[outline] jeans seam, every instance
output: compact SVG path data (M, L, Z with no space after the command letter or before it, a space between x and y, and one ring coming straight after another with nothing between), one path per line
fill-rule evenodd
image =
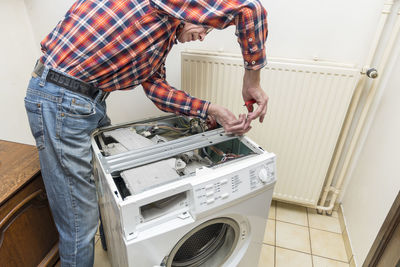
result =
M44 103L40 102L41 103L39 108L40 112L39 120L39 124L41 128L42 134L40 138L41 138L41 146L38 146L38 150L46 149L45 148L45 129L43 121L43 110L42 108L43 104Z
M55 102L60 102L60 97L55 96L48 94L45 93L38 90L33 89L29 88L28 87L27 92L28 94L32 94L43 98L50 101Z
M77 205L76 204L73 195L73 183L71 178L72 176L68 169L64 163L63 156L63 146L61 141L62 117L61 115L62 111L62 102L64 91L60 89L61 96L57 104L58 114L56 114L56 131L57 137L56 135L58 146L58 154L61 166L65 170L65 174L64 178L68 185L69 200L71 205L73 215L74 227L74 242L75 246L73 251L72 266L75 267L76 265L78 245L78 235L79 231L78 216L76 210Z
M59 151L60 163L61 165L64 169L66 174L63 178L67 180L68 185L69 197L73 214L74 222L74 231L75 229L74 235L75 241L74 239L75 248L74 246L73 259L73 266L76 266L76 261L78 246L78 239L79 227L76 209L77 206L74 200L73 193L73 183L71 178L72 176L68 169L65 165L63 159L63 152L61 140L59 137Z
M62 109L62 103L63 95L64 95L63 91L61 91L61 95L60 100L62 100L57 103L57 108L56 125L56 139L60 140L62 132L61 133L62 127L62 115L61 117ZM60 146L61 148L61 144L60 142Z
M64 93L64 90L60 90L61 95L60 100L57 105L59 110L56 116L56 132L59 145L59 149L60 165L64 168L66 176L63 178L67 180L68 185L69 197L73 214L74 222L74 243L75 245L73 255L73 266L76 266L76 261L78 245L78 235L79 231L78 216L76 210L76 204L73 195L73 183L71 178L72 176L67 167L65 166L63 158L63 146L61 141L62 117L61 115L62 111L62 105Z

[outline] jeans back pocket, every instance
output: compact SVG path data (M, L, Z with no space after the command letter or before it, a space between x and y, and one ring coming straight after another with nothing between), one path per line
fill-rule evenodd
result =
M43 122L42 107L42 103L38 101L33 101L26 98L25 97L24 103L25 101L25 106L27 113L28 119L33 137L35 138L37 148L40 150L45 148L44 141L44 131Z

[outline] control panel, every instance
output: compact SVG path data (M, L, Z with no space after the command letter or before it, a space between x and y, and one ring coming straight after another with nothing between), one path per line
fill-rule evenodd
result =
M195 209L198 213L218 206L230 201L240 198L252 192L267 186L274 182L275 182L275 162L273 157L267 160L260 163L248 166L239 170L233 171L214 179L208 180L208 181L194 186L193 191Z

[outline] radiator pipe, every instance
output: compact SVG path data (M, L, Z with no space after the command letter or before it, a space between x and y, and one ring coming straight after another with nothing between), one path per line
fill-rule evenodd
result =
M353 137L347 154L336 185L335 188L340 189L344 180L345 175L346 175L357 144L359 140L361 132L364 126L366 119L374 100L377 90L381 83L381 79L377 77L373 82L370 90L367 97L366 103L363 109ZM383 72L387 64L400 30L400 9L397 14L396 22L388 45L384 53L383 57L382 62L379 69ZM330 206L334 204L339 194L335 191L330 201Z
M323 213L325 210L329 215L333 209L337 197L340 192L341 186L343 182L343 178L340 176L335 186L332 186L332 182L339 162L340 156L342 155L345 142L350 130L353 121L357 106L359 105L360 98L367 79L367 75L362 75L356 87L349 109L340 135L339 142L336 149L331 167L329 169L326 185L323 192L317 209L318 213ZM366 61L366 65L361 72L363 74L367 74L370 65L371 65L376 53L383 31L393 7L394 1L387 1L384 5L377 29ZM328 207L324 207L329 192L333 192L332 198ZM370 78L378 78L374 75L375 77Z

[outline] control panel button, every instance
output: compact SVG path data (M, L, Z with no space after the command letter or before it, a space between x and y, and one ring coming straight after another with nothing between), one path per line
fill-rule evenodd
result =
M227 179L223 179L220 181L221 185L227 184L228 180Z
M212 196L214 193L214 191L208 191L206 194L207 197Z
M208 205L214 203L215 199L213 198L209 198L211 199L207 199L207 203Z
M221 198L224 199L228 198L229 194L230 193L225 193L221 195Z
M268 173L266 169L264 168L263 168L259 171L258 176L261 181L262 182L264 183L268 182Z
M205 189L208 190L212 189L214 186L213 184L209 184L205 186Z

